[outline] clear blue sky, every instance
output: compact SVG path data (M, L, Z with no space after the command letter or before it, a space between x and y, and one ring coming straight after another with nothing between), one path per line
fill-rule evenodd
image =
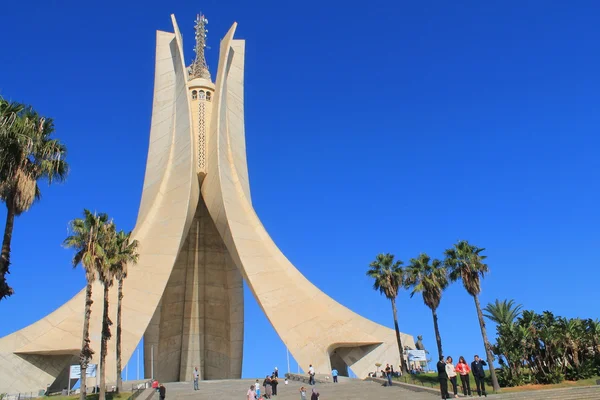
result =
M597 253L600 243L599 135L600 119L600 34L597 27L600 4L592 1L424 2L242 1L65 1L58 3L36 0L25 3L6 2L0 15L0 92L5 98L30 103L43 114L55 118L57 136L67 144L72 171L66 184L43 189L43 200L15 222L10 281L17 294L0 304L0 337L30 324L57 308L83 287L84 273L70 268L71 252L60 247L70 219L79 216L84 207L109 213L125 229L133 229L138 209L147 152L153 85L155 30L171 30L169 14L175 13L183 32L188 63L193 55L193 20L200 9L209 17L209 65L215 74L218 42L233 21L239 22L238 37L246 39L246 130L251 189L256 210L275 241L301 272L332 297L366 317L392 327L390 304L373 291L364 270L378 252L393 252L404 261L424 251L437 258L459 238L487 248L491 272L483 283L481 298L483 304L509 297L538 312L548 309L565 316L599 317L596 292L600 275ZM439 311L445 353L457 357L484 353L473 301L458 283L445 291ZM247 290L243 376L264 375L276 366L285 371L285 348ZM436 355L431 316L420 298L399 294L400 327L405 333L425 335L425 345Z

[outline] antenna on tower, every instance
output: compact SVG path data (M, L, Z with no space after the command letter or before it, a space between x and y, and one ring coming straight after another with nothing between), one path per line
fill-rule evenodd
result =
M195 58L189 69L189 79L202 78L211 80L211 77L205 57L205 49L209 48L206 46L207 31L206 26L208 23L208 19L202 14L198 14L195 23L195 46L194 50L195 54Z

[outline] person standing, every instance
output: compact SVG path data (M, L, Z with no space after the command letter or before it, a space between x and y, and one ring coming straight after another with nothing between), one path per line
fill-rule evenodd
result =
M193 374L194 390L198 390L199 388L198 389L199 374L198 369L199 368L195 367Z
M446 372L451 383L453 388L454 398L458 398L457 378L457 374L455 370L455 366L453 364L453 360L451 356L448 356L446 360Z
M310 385L314 385L315 383L315 378L314 380L315 373L314 369L311 363L309 366L309 383Z
M275 366L274 371L272 375L277 378L279 377L278 374L278 368L276 367Z
M159 394L160 400L165 400L166 396L166 389L164 385L162 383L159 388Z
M301 395L300 399L302 400L306 400L306 390L304 386L303 385L300 389L300 395Z
M271 378L271 380L272 392L273 396L277 396L278 379L274 374Z
M471 393L469 374L471 370L469 366L463 356L460 356L458 364L456 366L456 370L460 375L463 391L464 396L472 396L472 391Z
M270 377L267 375L263 383L263 385L265 388L265 398L269 399L270 398L272 394L272 390L271 381Z
M474 355L474 360L471 364L471 368L475 381L478 395L480 398L482 394L487 397L485 386L485 372L483 367L487 365L485 361L480 359L478 355Z
M392 380L391 369L389 364L386 364L385 372L388 384L388 386L392 386Z
M441 398L444 400L449 399L448 386L448 378L446 370L446 365L444 361L444 357L441 355L437 364L438 379L440 383Z
M320 396L318 392L315 388L312 389L311 400L319 400L319 396Z
M254 386L255 390L255 394L257 399L260 398L260 392L261 392L260 388L260 384L258 379L257 378Z
M247 396L246 400L256 400L255 386L253 385L251 385L249 390L247 392Z
M338 373L337 369L333 368L332 371L332 375L333 381L334 383L338 383Z

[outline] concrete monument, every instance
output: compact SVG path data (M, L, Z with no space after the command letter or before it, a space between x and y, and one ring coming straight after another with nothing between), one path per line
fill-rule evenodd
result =
M244 118L244 40L234 39L235 23L221 41L219 63L214 83L204 57L206 19L199 15L196 25L195 59L189 68L185 65L180 31L173 16L174 33L157 31L153 110L149 146L142 197L133 237L140 242L138 264L130 269L124 288L123 311L123 362L129 360L143 336L146 377L152 370L159 381L191 381L197 365L202 380L241 377L243 341L243 280L247 284L270 322L294 357L306 371L311 363L318 373L328 373L333 366L344 376L350 367L360 378L373 370L376 362L400 364L394 330L367 320L341 305L314 286L283 255L264 228L252 205L246 160ZM82 334L84 295L83 290L64 305L44 318L21 330L0 339L0 392L10 393L36 391L51 383L51 390L67 387L68 365L78 363ZM92 347L99 357L102 305L100 284L94 284L90 330ZM110 340L106 369L107 381L116 380L114 341ZM403 344L414 348L413 337L402 334ZM111 291L112 310L115 314L116 293ZM151 365L150 353L159 362Z

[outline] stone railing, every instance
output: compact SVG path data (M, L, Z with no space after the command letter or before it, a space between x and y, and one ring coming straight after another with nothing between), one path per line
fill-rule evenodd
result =
M301 374L287 373L285 376L287 379L302 382L308 384L309 382L309 375L307 374ZM319 383L323 384L330 383L332 382L332 378L329 375L325 374L316 374L314 378L315 383Z

